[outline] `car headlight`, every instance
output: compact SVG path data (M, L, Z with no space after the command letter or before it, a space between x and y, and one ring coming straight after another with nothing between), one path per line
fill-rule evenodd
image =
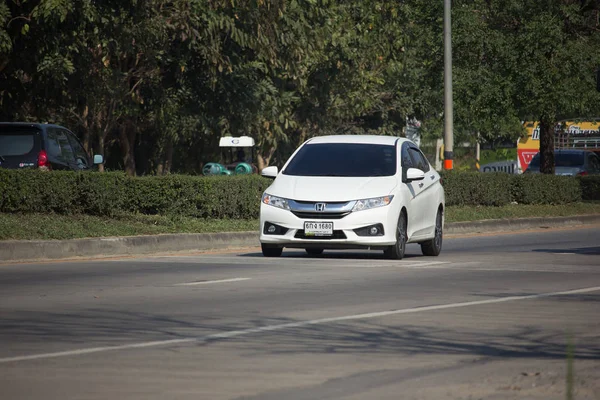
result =
M391 195L387 196L373 198L358 200L354 206L352 211L357 211L366 210L374 208L386 206L390 204L394 196Z
M262 203L279 208L290 210L287 199L282 198L270 195L266 193L264 193L262 197Z

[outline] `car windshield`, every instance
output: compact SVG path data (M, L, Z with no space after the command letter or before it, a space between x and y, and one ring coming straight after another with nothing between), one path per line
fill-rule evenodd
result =
M317 144L307 144L300 149L282 173L286 175L301 176L328 176L353 177L393 176L396 172L396 151L395 146L391 145L348 143L321 143Z
M569 153L555 152L555 167L575 167L580 166L584 164L584 153ZM529 167L539 168L540 164L540 153L537 153L532 160Z
M28 154L33 150L35 142L35 132L31 131L0 129L0 156L19 156Z

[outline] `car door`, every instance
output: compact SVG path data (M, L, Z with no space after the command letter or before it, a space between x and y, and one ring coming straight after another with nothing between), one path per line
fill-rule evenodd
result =
M45 147L48 157L49 162L51 163L52 169L59 170L71 170L76 169L76 161L74 153L69 141L66 130L56 127L49 127L46 131L46 138Z
M67 136L73 152L75 159L75 170L88 170L92 168L93 164L87 153L79 141L73 133L65 129L65 133Z
M600 157L596 156L595 154L590 152L588 155L588 162L587 171L588 173L593 175L598 174L600 174Z
M439 174L433 169L424 155L415 145L411 143L408 148L414 167L424 172L425 176L424 180L412 182L413 187L419 199L415 202L416 219L415 224L416 230L414 234L416 239L420 236L429 237L434 232L438 203L438 194L436 188L439 183Z
M421 218L418 216L422 211L422 207L420 206L422 187L419 186L419 181L406 182L406 173L409 168L414 168L415 166L414 162L409 150L409 142L404 142L401 148L401 156L402 180L407 190L406 203L408 217L407 232L409 239L413 237L415 233L423 229Z

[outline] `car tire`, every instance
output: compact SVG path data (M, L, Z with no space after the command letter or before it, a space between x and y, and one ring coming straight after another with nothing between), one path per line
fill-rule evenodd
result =
M263 244L261 244L261 248L263 256L266 257L280 257L282 254L283 248L281 247L271 246Z
M319 248L306 248L305 250L307 254L314 256L323 254L324 250L325 249Z
M440 253L442 248L443 234L443 214L442 210L438 210L436 217L435 232L434 238L428 241L421 243L421 248L423 255L428 256L438 256Z
M407 220L405 212L401 212L398 221L396 232L396 243L385 250L384 251L385 257L389 259L400 260L404 257L405 253L407 238Z

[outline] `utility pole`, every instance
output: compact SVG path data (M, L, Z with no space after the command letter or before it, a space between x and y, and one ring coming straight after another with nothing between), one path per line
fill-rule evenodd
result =
M451 32L451 0L444 0L444 120L444 170L453 170L453 104L452 81L452 55Z

